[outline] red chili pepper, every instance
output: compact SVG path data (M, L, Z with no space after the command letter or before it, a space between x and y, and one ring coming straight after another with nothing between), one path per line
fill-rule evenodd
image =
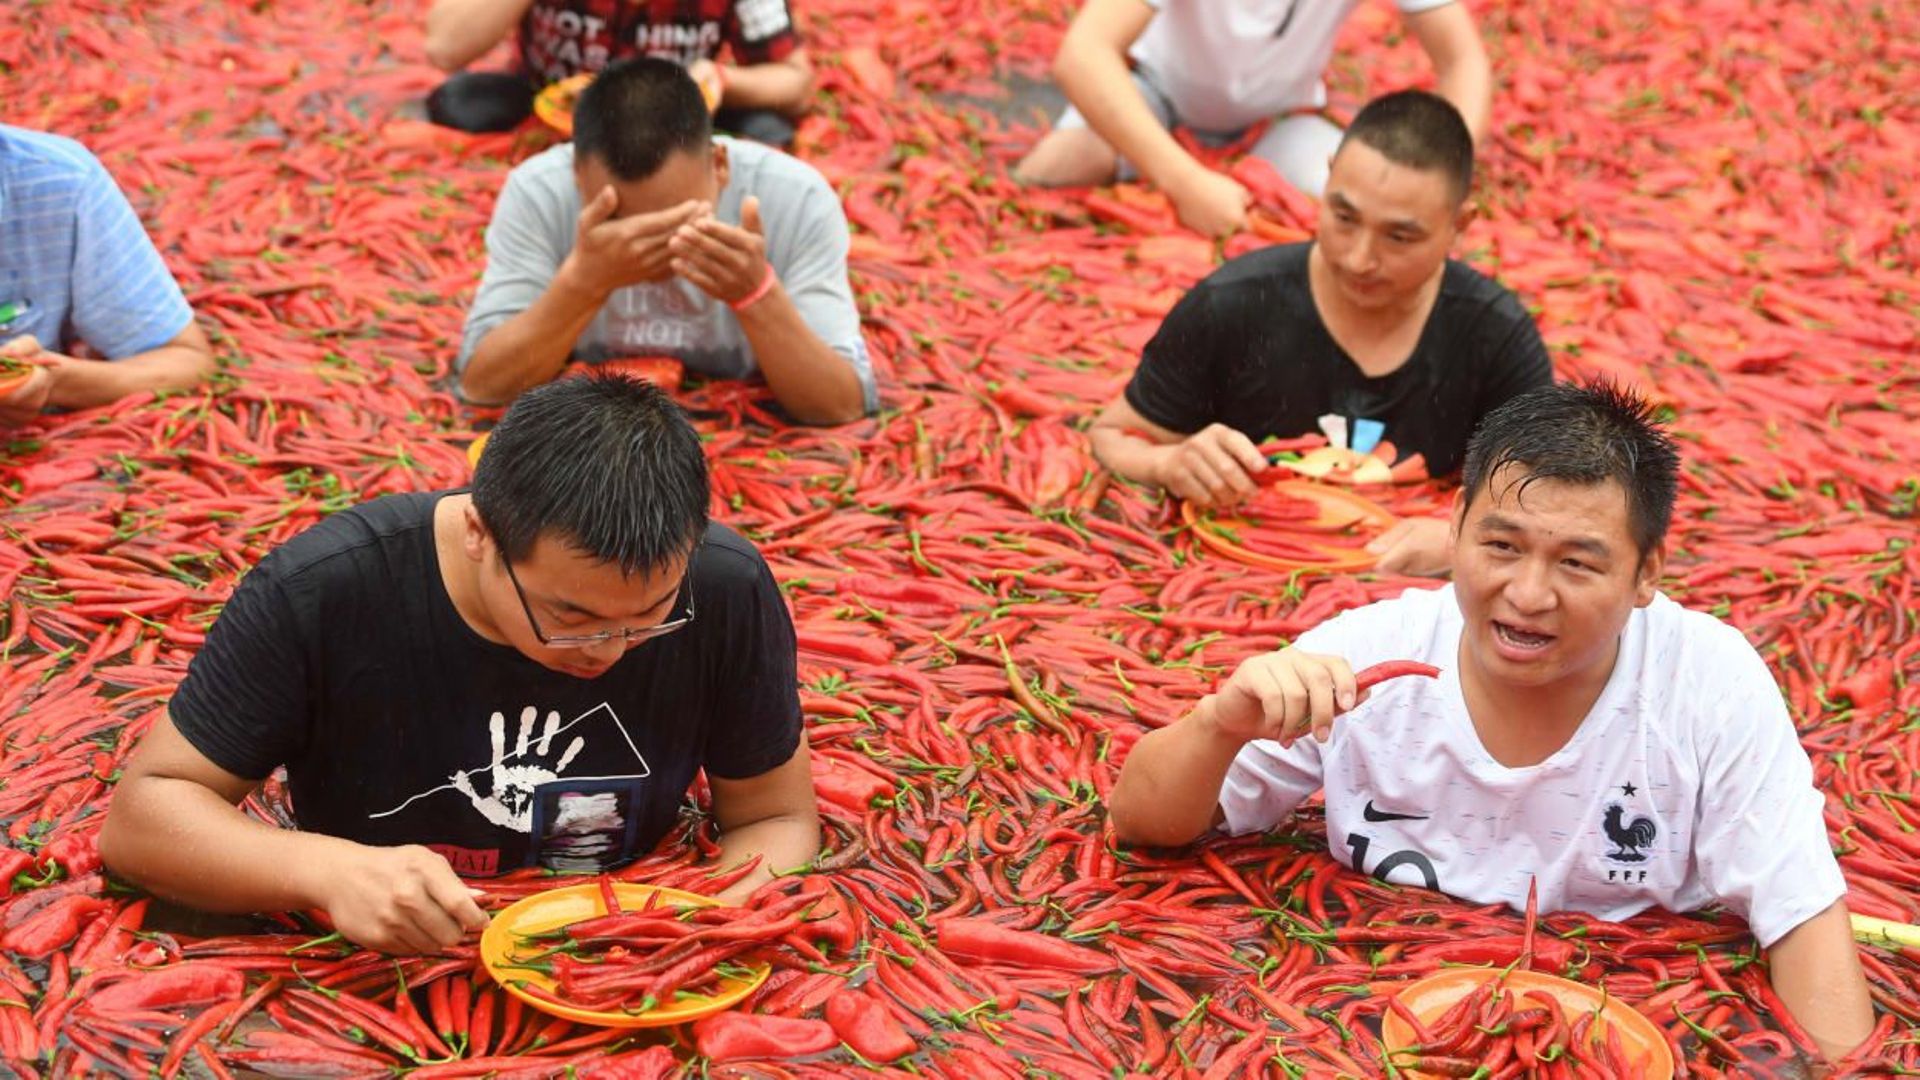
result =
M828 999L824 1016L835 1033L856 1052L868 1060L878 1063L888 1063L917 1052L918 1044L881 1002L862 992L847 992Z
M14 889L14 879L34 865L34 857L27 852L14 848L0 849L0 897L11 895Z
M113 910L114 904L91 896L74 895L59 898L0 935L0 947L32 959L41 959L73 941L91 917Z
M1364 691L1386 680L1408 676L1438 677L1440 669L1428 664L1412 661L1389 661L1372 665L1355 674L1356 690Z
M993 922L979 919L951 918L936 922L935 927L940 947L949 953L974 959L1088 975L1101 974L1117 969L1118 965L1112 956L1089 948L1030 932L1009 929Z
M776 1058L784 1060L832 1049L840 1040L833 1027L824 1021L723 1012L696 1022L692 1030L700 1054L717 1062L754 1058Z

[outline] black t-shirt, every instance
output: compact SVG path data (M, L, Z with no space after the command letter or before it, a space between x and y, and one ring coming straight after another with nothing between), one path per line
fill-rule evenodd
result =
M586 873L645 854L671 827L697 770L730 780L756 776L790 759L801 738L793 627L782 594L758 552L734 531L710 526L693 562L694 622L633 648L607 673L589 682L553 671L472 631L453 606L439 569L433 530L433 508L443 493L390 496L335 515L272 552L241 580L171 703L171 717L187 740L218 766L243 778L261 778L285 764L294 811L303 829L375 845L424 844L446 855L460 873L483 876L533 865Z
M1367 377L1332 338L1313 303L1308 276L1309 242L1261 249L1232 260L1198 283L1174 308L1144 350L1142 362L1126 389L1126 401L1148 422L1188 435L1218 421L1256 440L1312 433L1324 414L1379 420L1401 456L1420 451L1436 477L1458 470L1470 434L1484 415L1517 394L1552 382L1551 362L1533 320L1510 291L1461 263L1448 260L1436 302L1412 354L1400 368L1380 378Z

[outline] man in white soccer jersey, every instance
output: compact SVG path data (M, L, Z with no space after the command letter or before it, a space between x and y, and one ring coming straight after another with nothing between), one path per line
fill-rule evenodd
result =
M1542 910L1570 909L1617 921L1655 905L1680 912L1720 903L1746 918L1769 957L1774 990L1827 1056L1843 1056L1868 1036L1874 1019L1809 762L1765 664L1736 628L1679 606L1658 591L1678 469L1675 445L1650 422L1646 404L1611 388L1556 385L1527 392L1486 416L1469 446L1453 522L1455 584L1355 609L1303 635L1289 648L1249 660L1186 717L1143 738L1126 761L1110 803L1116 833L1126 843L1185 844L1218 827L1236 835L1276 828L1315 790L1324 789L1329 846L1358 870L1476 902L1523 906L1536 879ZM1443 669L1438 679L1402 678L1361 694L1353 672L1382 660L1419 660Z
M1342 132L1322 114L1327 98L1321 79L1341 27L1358 0L1087 0L1063 39L1052 72L1072 105L1015 170L1022 181L1043 186L1072 186L1144 178L1169 195L1187 227L1214 236L1244 227L1250 195L1236 180L1206 167L1175 139L1172 129L1184 127L1204 143L1225 144L1261 121L1274 121L1251 149L1306 195L1319 196ZM1477 142L1488 129L1493 85L1490 65L1473 17L1461 0L1395 0L1405 27L1434 63L1437 91L1460 111Z

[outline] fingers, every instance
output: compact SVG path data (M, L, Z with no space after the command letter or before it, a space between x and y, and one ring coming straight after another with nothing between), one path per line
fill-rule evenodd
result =
M529 705L523 708L521 715L514 755L516 759L524 758L528 753L531 733L538 716L537 707Z
M563 773L576 755L584 748L584 736L576 736L568 745L555 767L555 773Z
M504 734L504 714L496 710L491 716L489 728L492 750L492 766L497 767L505 761Z
M703 262L696 262L691 259L676 258L671 261L671 268L674 274L689 281L709 295L719 299L724 291L724 286L709 268Z
M757 237L764 236L763 224L760 214L760 205L758 197L749 195L745 198L742 204L741 217L741 227L746 231Z
M630 237L659 234L669 237L687 225L713 212L711 204L695 200L690 200L673 207L648 214L639 214L621 220L620 225L627 230Z
M617 207L618 201L617 194L611 185L606 185L596 194L594 198L583 206L578 219L578 224L581 231L585 231L605 222L609 219Z
M1230 487L1203 455L1188 449L1183 451L1176 467L1170 474L1168 487L1198 505L1211 506L1229 501Z
M441 872L433 875L428 882L428 892L437 909L455 925L457 937L445 947L456 945L466 932L483 929L489 923L489 916L478 906L477 897L485 895L468 888L442 859Z
M751 258L751 253L710 228L703 221L681 228L671 239L670 246L676 255L683 258L701 258L716 267L738 268Z
M1308 728L1310 716L1310 695L1306 685L1290 663L1277 663L1273 667L1273 678L1279 692L1281 703L1275 737L1283 747L1290 747L1296 738Z
M1215 443L1223 450L1249 475L1255 475L1267 468L1268 462L1251 439L1238 430L1221 424L1216 424L1206 430L1214 432L1216 428Z
M27 334L15 337L0 345L0 354L17 359L24 359L36 356L43 351L43 347L35 335Z
M1411 530L1412 521L1402 520L1368 542L1365 546L1366 552L1376 555L1383 555L1398 546Z
M1226 501L1238 501L1256 493L1258 487L1236 456L1217 439L1197 439L1193 448L1203 459L1214 477L1218 479L1219 485L1215 490L1216 497Z

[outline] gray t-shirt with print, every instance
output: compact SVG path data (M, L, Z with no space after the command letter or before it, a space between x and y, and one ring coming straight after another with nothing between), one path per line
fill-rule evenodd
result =
M808 327L852 366L861 381L866 412L877 408L877 392L847 274L848 226L836 194L816 169L790 156L762 145L720 137L729 155L730 176L714 210L719 220L738 225L745 196L758 196L769 261ZM513 169L497 201L486 237L489 260L467 321L457 366L463 372L479 342L498 324L530 307L545 290L573 246L581 203L573 172L573 145L556 145ZM695 372L711 377L742 378L759 370L750 344L733 311L689 282L676 278L664 282L629 286L615 291L574 347L575 358L591 363L619 356L672 356Z

